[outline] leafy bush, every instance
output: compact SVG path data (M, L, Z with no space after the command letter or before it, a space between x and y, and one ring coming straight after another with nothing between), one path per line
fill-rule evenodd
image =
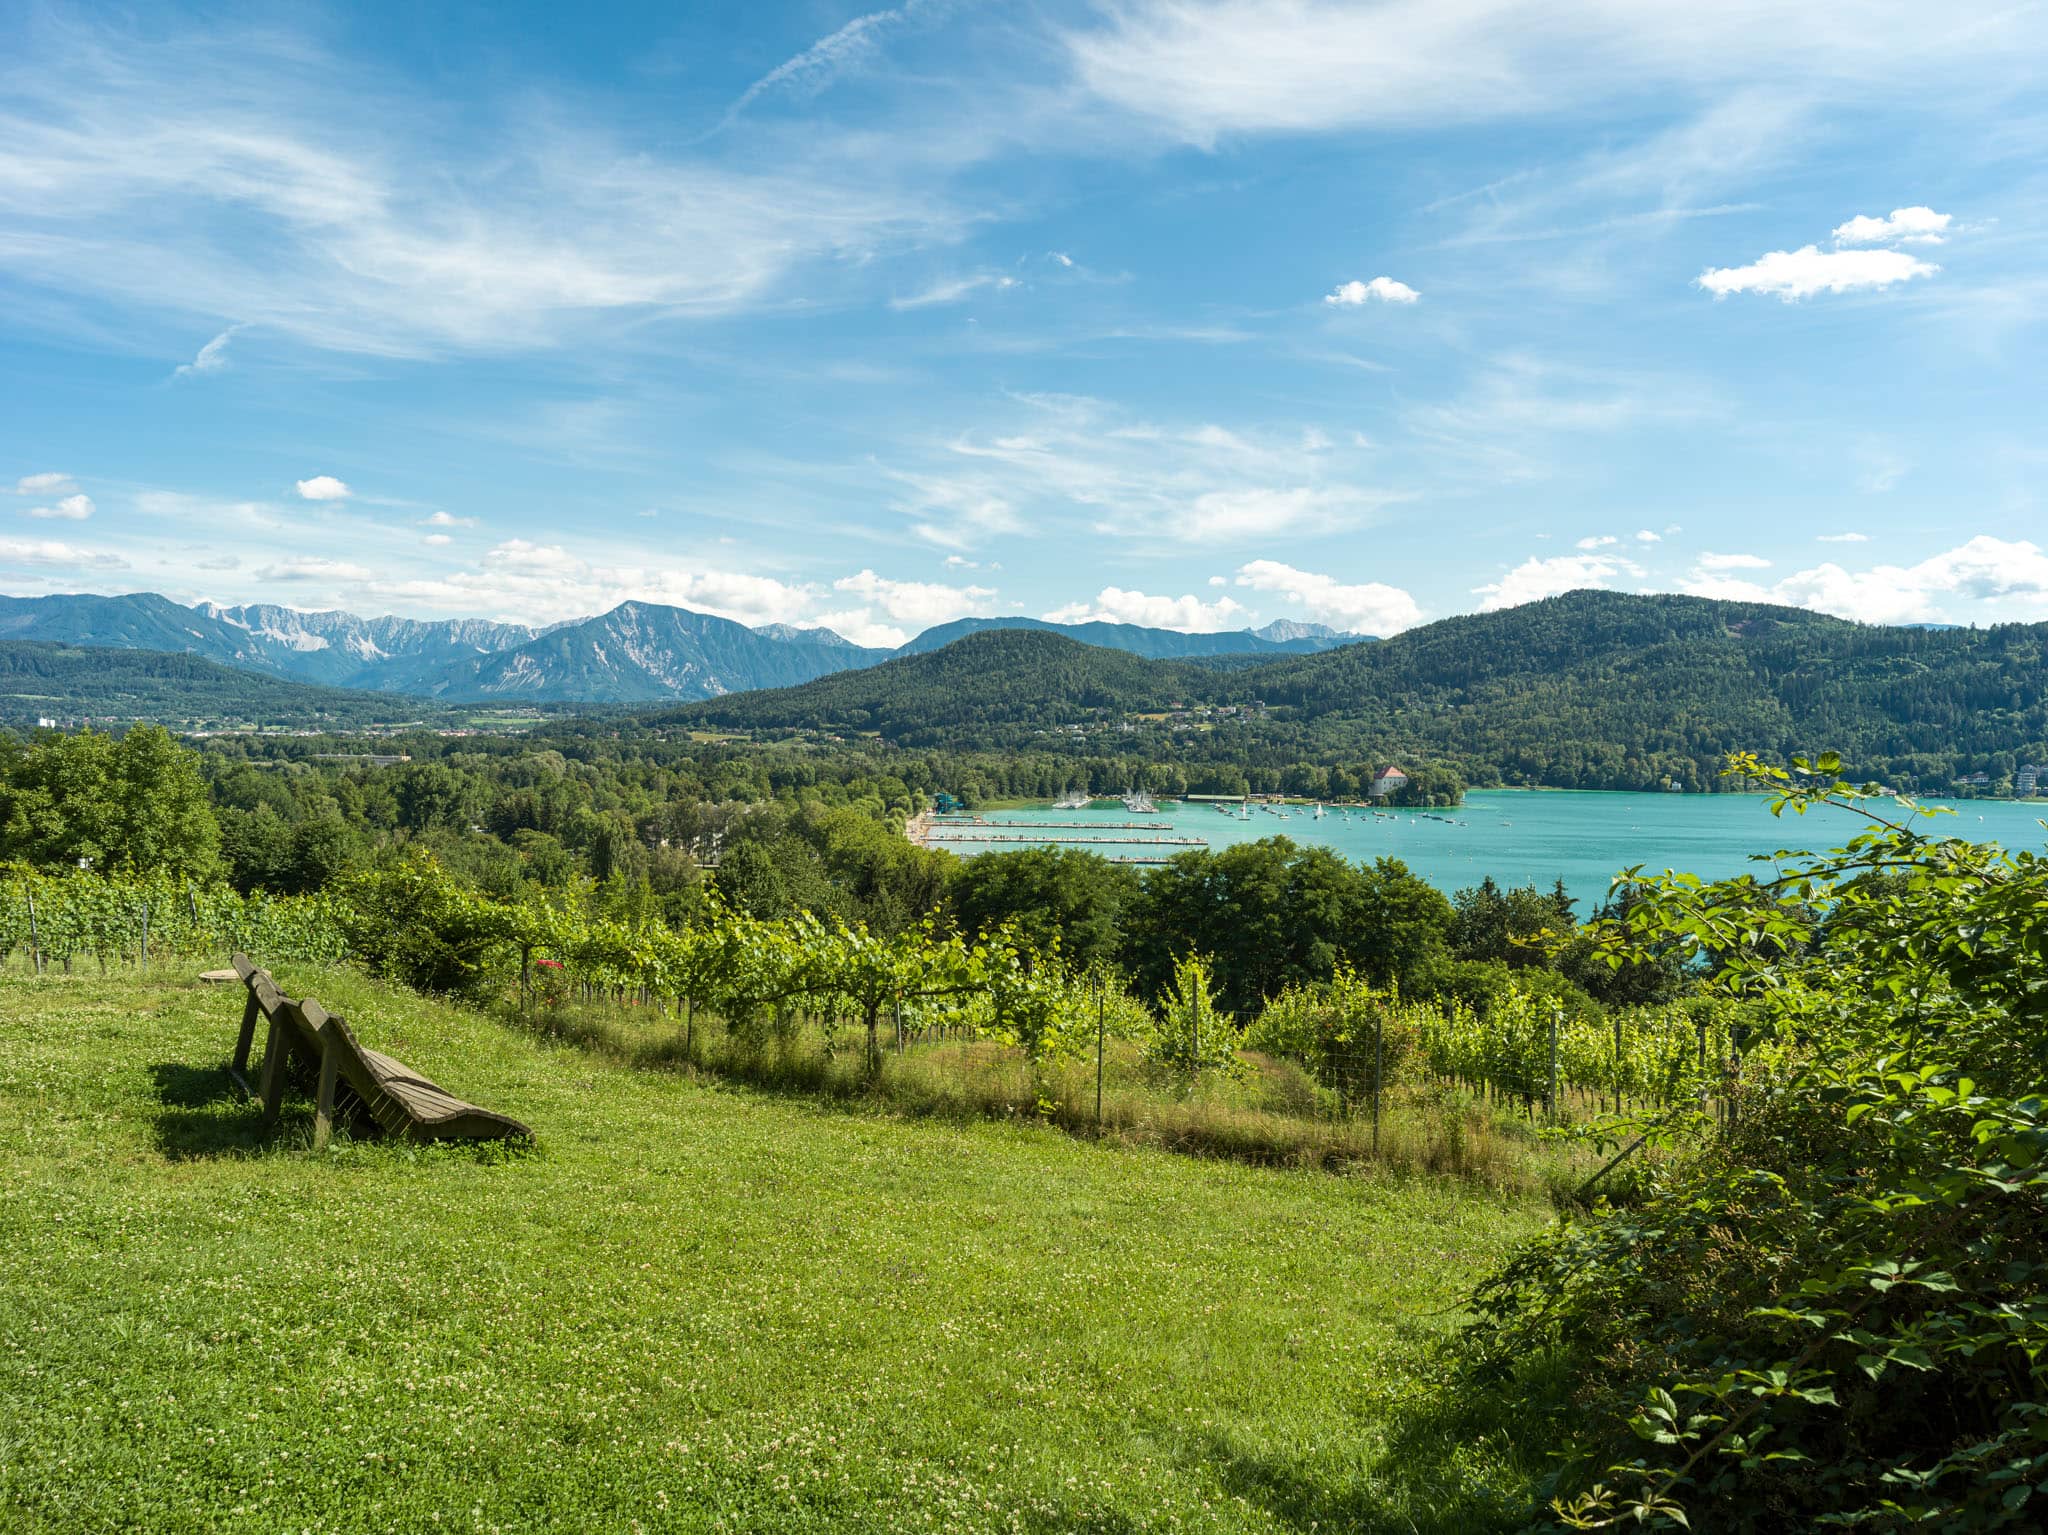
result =
M1618 962L1676 943L1715 965L1720 989L1751 1002L1770 1027L1747 1042L1726 1119L1667 1115L1683 1149L1637 1207L1574 1220L1524 1252L1479 1290L1471 1369L1497 1384L1541 1358L1566 1361L1578 1383L1569 1464L1554 1511L1564 1525L1762 1531L1817 1525L1964 1530L2040 1527L2048 1512L2048 1098L2048 861L1935 837L1918 816L1873 809L1871 795L1836 780L1833 759L1786 775L1743 757L1734 767L1776 784L1775 814L1835 803L1866 817L1869 829L1830 855L1779 854L1790 871L1771 881L1664 879L1599 936Z
M337 885L341 925L352 955L374 975L393 977L424 992L476 996L493 986L495 966L504 959L514 932L506 908L469 890L428 857L417 854L392 867L356 871Z
M1325 984L1290 988L1265 1006L1245 1038L1246 1047L1300 1060L1316 1080L1354 1103L1370 1097L1376 1085L1401 1079L1405 1063L1415 1054L1419 1036L1412 1017L1397 1012L1398 994L1375 990L1347 969Z

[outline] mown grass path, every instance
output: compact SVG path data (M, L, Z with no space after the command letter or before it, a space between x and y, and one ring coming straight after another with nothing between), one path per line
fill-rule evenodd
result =
M514 1157L344 1142L320 1160L305 1152L308 1105L292 1101L282 1136L268 1141L219 1068L230 1046L241 993L183 983L0 975L0 1526L18 1530L1470 1530L1505 1521L1527 1496L1527 1474L1500 1438L1468 1443L1402 1415L1461 1287L1544 1217L1450 1183L1392 1184L1090 1146L1033 1126L912 1122L636 1072L343 973L281 975L349 1016L360 1034L458 1092L535 1124L540 1149Z

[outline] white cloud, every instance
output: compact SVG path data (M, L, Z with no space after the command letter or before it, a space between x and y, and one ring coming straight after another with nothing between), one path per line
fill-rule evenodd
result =
M750 84L725 115L722 126L728 126L762 97L782 93L812 98L825 90L841 73L872 57L880 37L893 27L930 8L932 0L905 0L904 4L855 17Z
M988 600L996 595L995 589L978 586L953 587L946 584L895 580L881 577L869 568L833 582L833 589L859 598L880 608L889 618L921 629L968 615L984 608Z
M1262 487L1204 492L1189 505L1177 530L1183 537L1202 542L1231 542L1294 531L1338 527L1380 508L1391 498L1345 486L1299 486L1282 489Z
M1078 601L1042 615L1047 621L1063 623L1107 622L1133 624L1193 633L1207 633L1240 627L1246 610L1227 596L1207 603L1192 595L1173 597L1107 586L1091 601Z
M2020 81L2041 35L2040 16L2018 6L1958 27L1935 27L1913 0L1839 0L1828 6L1788 7L1751 2L1688 8L1616 4L1609 0L1554 0L1536 16L1514 0L1123 0L1061 34L1076 82L1098 102L1153 126L1160 135L1207 148L1226 137L1262 133L1312 133L1366 127L1400 131L1564 110L1584 114L1610 102L1700 96L1761 81L1811 91L1836 80L1868 92L1884 80L1919 91L1974 65L1980 92L1993 77Z
M1404 494L1363 485L1353 477L1365 462L1361 451L1336 445L1314 428L1233 429L1217 423L1167 424L1143 419L1099 400L1066 396L1017 396L1029 415L1002 431L960 434L945 445L951 465L937 473L887 472L919 493L898 506L915 518L919 535L953 548L992 534L1060 525L1125 538L1225 543L1297 533L1335 532L1361 526Z
M510 615L529 622L551 622L605 612L628 600L680 606L749 624L804 621L817 595L816 588L749 573L654 565L643 560L628 564L599 564L562 546L515 538L492 545L477 564L432 577L374 576L361 584L365 599L401 602L416 610Z
M1339 307L1357 307L1372 301L1409 305L1416 303L1421 296L1417 290L1402 282L1383 275L1364 282L1353 280L1345 282L1324 298L1324 304Z
M1744 553L1723 554L1708 552L1699 555L1696 563L1699 570L1713 572L1722 572L1736 570L1754 570L1770 568L1772 562L1756 555Z
M1418 405L1404 412L1405 422L1418 434L1433 439L1497 446L1504 437L1528 438L1539 442L1561 432L1610 432L1647 422L1691 420L1709 412L1714 403L1700 388L1682 377L1626 370L1605 370L1563 365L1524 353L1509 353L1488 360L1461 398L1447 403Z
M17 32L0 124L0 275L60 292L263 329L318 347L392 356L503 352L565 344L618 322L725 314L867 286L871 258L949 241L965 222L919 154L889 155L873 134L812 134L801 153L746 154L677 149L666 132L623 114L579 109L567 94L487 96L461 114L420 96L397 71L379 71L281 28L170 29L145 41L119 29L54 26Z
M311 478L294 482L297 493L303 500L322 502L346 500L352 493L350 487L340 479L327 475L317 475Z
M23 566L54 567L89 570L127 569L128 562L116 555L104 551L90 550L56 540L0 537L0 565L12 564Z
M1851 531L1842 533L1818 535L1816 541L1826 543L1860 543L1869 541L1869 535L1864 533Z
M1576 547L1581 550L1589 551L1603 547L1614 546L1621 541L1614 535L1595 535L1582 538L1576 541Z
M258 570L258 579L266 581L326 581L356 583L368 582L374 578L374 571L357 563L321 557L298 557L276 561Z
M1936 212L1924 205L1893 210L1886 218L1859 215L1836 227L1831 237L1839 244L1856 245L1889 244L1941 244L1952 221L1952 215Z
M179 365L174 371L174 377L208 374L224 370L228 366L227 349L232 337L243 327L231 326L218 334L201 347L191 363Z
M1831 562L1797 572L1769 586L1722 577L1703 569L1681 587L1693 594L1780 603L1813 609L1864 622L1883 624L1960 620L1979 615L1945 606L1948 600L2000 605L2005 615L2035 618L2048 614L2048 554L2032 543L1979 535L1957 547L1910 566L1883 565L1853 572Z
M1064 268L1072 268L1075 264L1071 256L1063 252L1053 251L1048 253L1049 258Z
M1745 267L1707 269L1697 280L1697 285L1719 297L1748 292L1774 295L1791 302L1825 292L1838 294L1863 289L1884 289L1895 283L1936 275L1940 267L1903 252L1892 250L1822 250L1810 244L1792 252L1774 250Z
M92 516L95 506L90 497L81 492L64 497L53 505L34 507L26 510L25 515L38 519L83 521Z
M72 476L64 473L33 473L18 479L14 493L25 496L41 496L62 494L74 492L77 488Z
M931 543L957 551L1017 530L1022 526L1010 501L980 478L888 471L889 478L909 489L893 503L895 509L911 517L915 534Z
M1911 461L1879 443L1871 443L1862 451L1868 467L1856 480L1857 489L1869 494L1884 494L1893 489L1913 468Z
M1257 559L1238 568L1237 585L1254 590L1278 594L1302 609L1309 618L1352 632L1387 636L1412 627L1421 622L1422 612L1410 593L1400 588L1377 582L1345 584L1328 575L1305 571L1277 561Z
M1003 292L1019 286L1018 279L1007 275L986 273L939 281L915 294L890 298L890 309L905 311L956 303L979 291L986 290Z
M1648 529L1643 529L1634 534L1635 541L1644 544L1652 544L1661 542L1663 535Z
M422 541L426 545L432 547L444 547L452 544L452 539L448 534L436 533L425 535Z
M422 521L421 525L436 528L468 528L477 526L478 519L471 517L457 517L444 510L437 510Z
M1624 576L1638 578L1644 574L1642 568L1624 557L1595 554L1584 554L1528 559L1497 581L1471 589L1483 598L1482 611L1494 611L1583 588L1604 588Z

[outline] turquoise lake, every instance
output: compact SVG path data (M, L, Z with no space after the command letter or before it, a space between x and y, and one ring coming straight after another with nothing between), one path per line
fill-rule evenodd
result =
M1169 804L1159 816L1134 816L1115 801L1099 801L1086 812L1043 807L988 812L989 821L1027 823L987 829L999 842L952 839L970 828L951 821L931 845L961 854L1031 845L1045 838L1183 838L1214 848L1276 835L1330 847L1350 860L1395 856L1448 893L1490 875L1503 885L1550 885L1561 877L1584 915L1606 895L1612 876L1626 866L1685 871L1711 878L1769 870L1752 856L1782 848L1829 848L1853 836L1861 823L1844 811L1825 809L1773 819L1762 796L1498 790L1470 792L1464 805L1445 812L1330 810L1317 820L1308 806L1288 806L1284 817L1255 807L1247 822L1202 804ZM1963 801L1925 824L1941 833L2018 848L2048 849L2048 800L2031 802ZM1156 858L1189 849L1177 845L1105 841L1086 844L1101 853ZM1114 825L1143 820L1147 831ZM1050 822L1083 822L1085 827L1046 826Z

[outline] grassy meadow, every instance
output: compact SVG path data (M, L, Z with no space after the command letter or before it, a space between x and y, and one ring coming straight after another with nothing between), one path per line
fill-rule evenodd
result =
M180 979L0 975L0 1503L9 1530L1479 1530L1513 1525L1539 1472L1483 1417L1454 1424L1418 1405L1462 1288L1547 1217L1541 1202L1455 1179L1279 1170L1082 1140L1041 1125L912 1117L635 1066L337 971L284 971L279 980L346 1013L361 1036L460 1093L534 1124L538 1148L415 1148L342 1139L320 1159L307 1151L311 1106L289 1098L282 1132L269 1138L224 1075L242 994Z

